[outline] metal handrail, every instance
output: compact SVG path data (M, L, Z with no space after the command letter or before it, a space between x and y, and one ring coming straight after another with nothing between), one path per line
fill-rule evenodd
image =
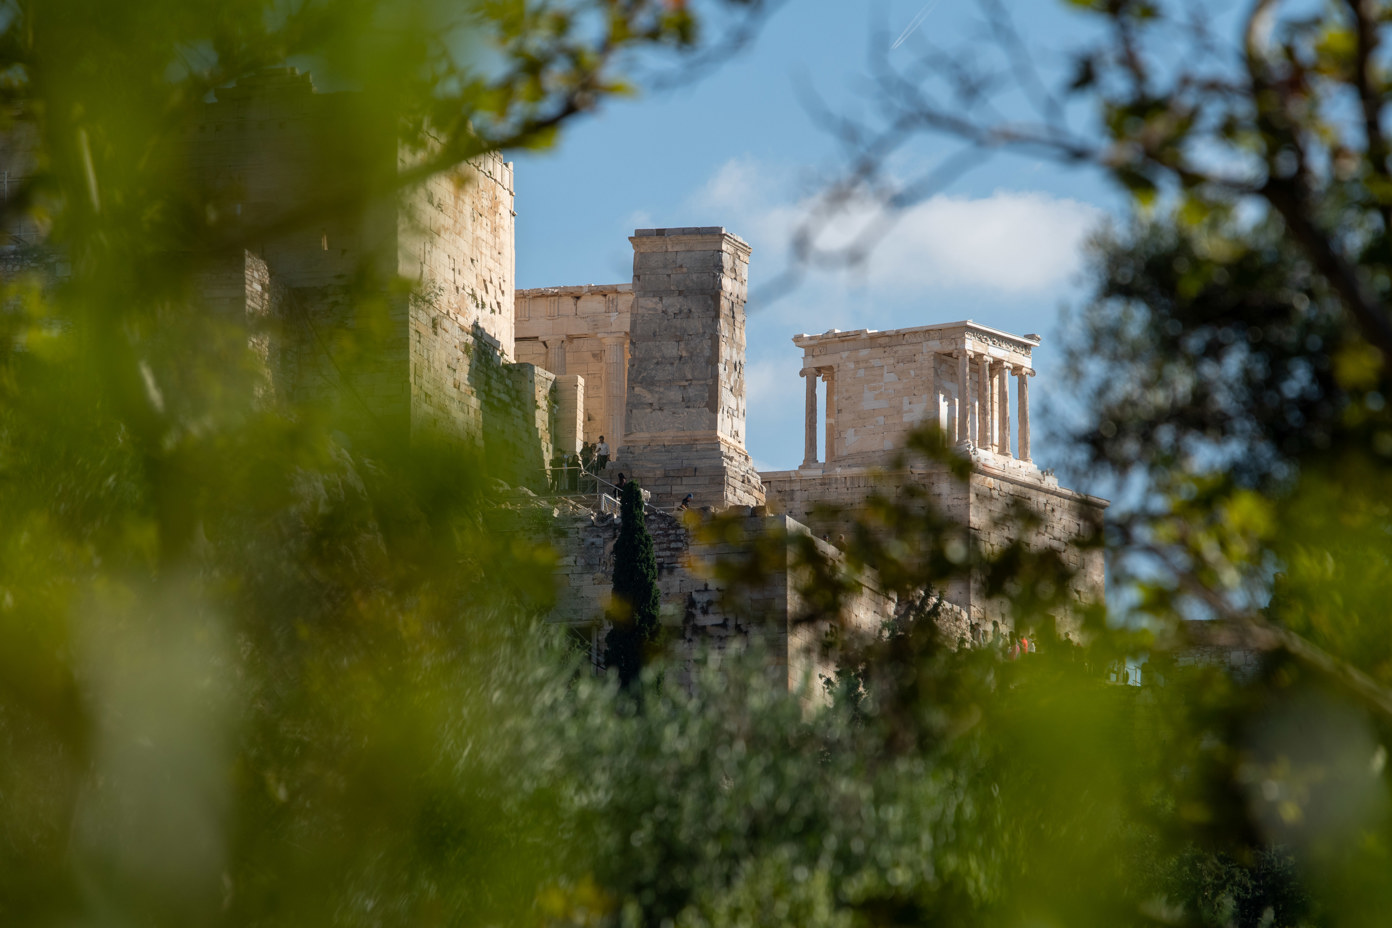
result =
M606 480L596 472L587 470L583 464L578 466L568 465L549 469L552 474L559 470L562 476L560 488L547 495L588 497L592 492L596 497L594 509L599 512L605 511L603 500L606 495L615 500L616 504L621 504L622 490L619 486ZM651 491L640 488L643 498L645 511L660 512L671 515L651 503ZM595 480L594 490L580 490L585 477ZM576 478L576 492L568 490L572 473ZM606 488L615 492L606 493Z

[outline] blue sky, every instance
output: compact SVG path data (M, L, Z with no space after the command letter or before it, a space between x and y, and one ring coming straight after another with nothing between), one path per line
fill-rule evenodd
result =
M820 178L839 163L837 149L802 104L797 87L811 85L833 110L853 111L866 105L866 56L875 17L882 16L893 39L922 14L918 32L890 55L910 55L917 39L971 48L974 5L964 0L792 0L770 20L755 46L691 87L606 104L600 112L572 125L553 151L517 157L517 285L529 287L628 281L631 276L630 232L639 227L721 225L753 244L748 331L748 448L761 468L795 468L802 459L802 387L793 335L836 328L893 328L970 318L1011 332L1043 334L1032 392L1038 463L1049 467L1049 413L1064 401L1050 390L1056 384L1060 306L1081 301L1080 248L1088 232L1120 206L1118 195L1096 174L1009 156L992 158L908 214L861 273L813 273L798 289L772 302L758 299L760 287L786 265L788 235ZM1079 16L1048 0L1024 0L1010 4L1041 68L1059 63L1080 32ZM894 162L906 174L930 165L949 149L926 139Z

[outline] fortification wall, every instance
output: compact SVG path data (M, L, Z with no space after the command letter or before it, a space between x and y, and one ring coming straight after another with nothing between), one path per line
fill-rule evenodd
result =
M397 272L397 214L394 179L397 159L395 126L386 114L369 110L362 94L316 92L308 75L288 68L268 70L216 91L188 141L187 163L195 193L216 226L256 230L255 248L287 289L348 286L365 280L385 286Z
M913 470L887 471L860 468L824 473L807 473L799 471L764 472L760 475L766 489L769 511L784 514L807 526L817 536L835 545L842 545L853 536L858 524L876 525L870 511L870 500L877 497L908 508L914 514L938 513L955 525L966 526L970 520L970 500L965 486L943 469L918 468ZM942 593L948 602L962 609L969 609L972 600L969 580L957 576L945 584ZM925 495L916 498L903 492L910 485L921 488Z
M285 342L281 328L288 297L285 289L273 277L265 260L254 252L244 251L239 255L232 253L222 260L205 263L195 274L190 288L199 301L199 308L224 317L232 326L230 334L246 332L247 344L256 360L257 397L264 402L272 402L289 390L285 380Z
M1106 502L1060 487L1050 481L1026 479L984 467L970 475L970 529L987 554L994 554L1018 540L1032 551L1056 551L1069 572L1067 614L1056 617L1070 623L1085 605L1102 602L1105 594L1105 557L1099 542ZM972 618L984 623L1007 616L1008 602L988 599L976 582L970 604Z
M398 272L424 300L468 330L477 325L498 343L506 356L514 357L515 253L514 166L495 153L435 174L421 184L404 192L398 217L399 257ZM412 157L403 157L403 163L410 163Z
M699 656L721 655L757 642L770 655L772 669L793 689L808 681L816 690L819 676L832 673L835 655L826 648L831 620L810 621L800 596L797 570L788 565L770 570L762 584L736 590L725 589L713 579L715 562L747 555L747 541L738 539L710 545L694 539L682 521L666 513L649 510L646 521L655 543L662 603L662 620L669 641L690 674ZM616 516L561 516L551 538L558 552L558 600L549 620L588 630L602 651L601 618L612 587L613 549L621 524ZM871 633L892 617L896 603L869 579L848 600L843 622L851 629ZM745 522L746 535L806 531L784 517L752 517ZM828 544L822 550L834 560L840 555Z
M922 526L941 516L946 525L965 527L989 556L1020 540L1032 551L1055 550L1072 573L1069 587L1070 617L1086 603L1102 602L1105 589L1105 567L1102 549L1086 544L1100 529L1106 502L1062 488L1039 472L1011 471L980 462L965 483L944 469L920 468L902 472L851 467L830 473L791 471L761 473L771 511L785 514L809 526L815 534L837 545L852 536L858 523L873 529L879 524L870 501L877 497L925 517ZM948 603L964 611L966 621L987 628L993 620L1013 628L1007 601L987 599L980 576L958 576L943 584L942 593ZM904 492L910 486L923 489L921 498Z
M482 452L491 473L509 483L538 490L546 487L546 467L554 453L556 436L559 430L559 398L554 374L530 364L508 362L500 345L476 321L466 328L455 314L440 311L427 301L414 297L410 303L410 381L413 435L461 441Z
M398 171L432 156L432 150L408 151L398 143L395 117L361 93L317 94L307 74L276 68L218 90L188 144L192 190L218 223L253 231L270 277L284 293L276 344L266 348L277 356L279 392L289 401L327 406L344 427L395 442L428 433L482 449L494 474L510 482L539 487L553 450L555 403L554 376L530 365L512 366L515 262L513 170L495 153L441 172L398 192ZM398 278L410 285L409 298L397 284Z
M205 262L190 283L201 307L245 327L252 348L262 361L263 397L325 412L339 429L385 442L405 439L409 421L408 364L404 300L364 301L357 290L348 286L287 288L265 257L246 250Z

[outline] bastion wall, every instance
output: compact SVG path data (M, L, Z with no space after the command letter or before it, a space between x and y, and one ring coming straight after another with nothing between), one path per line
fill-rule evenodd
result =
M1038 337L1013 335L968 321L897 330L799 335L806 391L804 461L796 470L757 474L746 448L745 312L751 248L721 227L641 229L630 238L634 256L631 282L516 291L514 168L499 155L486 155L401 188L398 174L436 156L434 141L410 151L399 142L395 116L352 93L318 93L307 76L289 68L267 70L216 92L183 145L190 199L215 233L249 245L199 263L192 294L212 311L245 319L267 400L324 407L343 431L381 442L441 439L480 451L494 476L541 491L553 456L605 436L613 453L607 480L624 471L651 492L658 509L749 507L748 532L813 532L830 557L873 493L901 500L914 487L947 518L942 531L971 533L989 552L1022 537L1032 548L1057 550L1078 571L1070 594L1080 604L1103 596L1102 554L1079 543L1099 526L1105 502L1062 488L1030 458L1029 381ZM738 549L700 543L668 514L649 516L659 543L665 621L679 636L688 659L704 646L720 650L755 637L767 641L790 686L828 670L823 642L831 625L804 622L796 567L787 562L757 589L724 589L711 565ZM592 628L608 594L616 519L595 514L556 522L563 594L554 620ZM895 460L909 434L933 425L974 465L966 483L949 478L946 467L903 468ZM955 633L1000 614L1005 604L986 601L977 579L962 579L942 590ZM841 621L873 631L903 608L867 573ZM7 229L0 268L32 268L27 228ZM25 171L24 138L14 134L0 161ZM1038 514L1037 527L1019 521L1022 510Z
M553 452L558 409L583 388L533 364L514 364L515 220L512 166L495 153L440 170L418 184L399 188L398 172L435 157L432 141L413 151L398 143L393 116L372 111L361 94L316 92L308 76L291 69L273 69L217 91L188 144L189 183L218 225L252 234L255 254L276 292L276 326L266 328L277 396L328 408L344 431L391 443L429 436L481 450L492 472L512 483L542 488ZM212 263L201 279L233 280L244 257L237 253Z
M833 620L812 616L799 591L802 578L789 553L780 564L770 565L760 584L733 588L715 579L717 561L746 559L752 538L806 532L806 528L783 516L755 516L744 519L742 536L707 543L678 517L650 507L645 520L655 544L664 633L687 673L693 671L695 660L720 656L753 643L767 654L773 670L792 689L810 685L809 695L817 695L820 678L834 672ZM559 517L551 540L558 552L558 602L548 619L571 627L591 644L593 660L600 663L606 627L601 620L612 589L613 551L621 525L617 516L585 514ZM895 614L896 599L879 588L873 575L867 573L847 600L840 631L874 633ZM822 553L835 563L842 557L831 544L819 543Z

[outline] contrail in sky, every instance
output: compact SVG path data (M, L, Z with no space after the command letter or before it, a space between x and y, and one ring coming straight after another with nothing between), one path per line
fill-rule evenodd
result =
M892 45L891 50L896 49L901 46L914 31L916 31L927 16L937 4L939 0L930 0L913 19Z

